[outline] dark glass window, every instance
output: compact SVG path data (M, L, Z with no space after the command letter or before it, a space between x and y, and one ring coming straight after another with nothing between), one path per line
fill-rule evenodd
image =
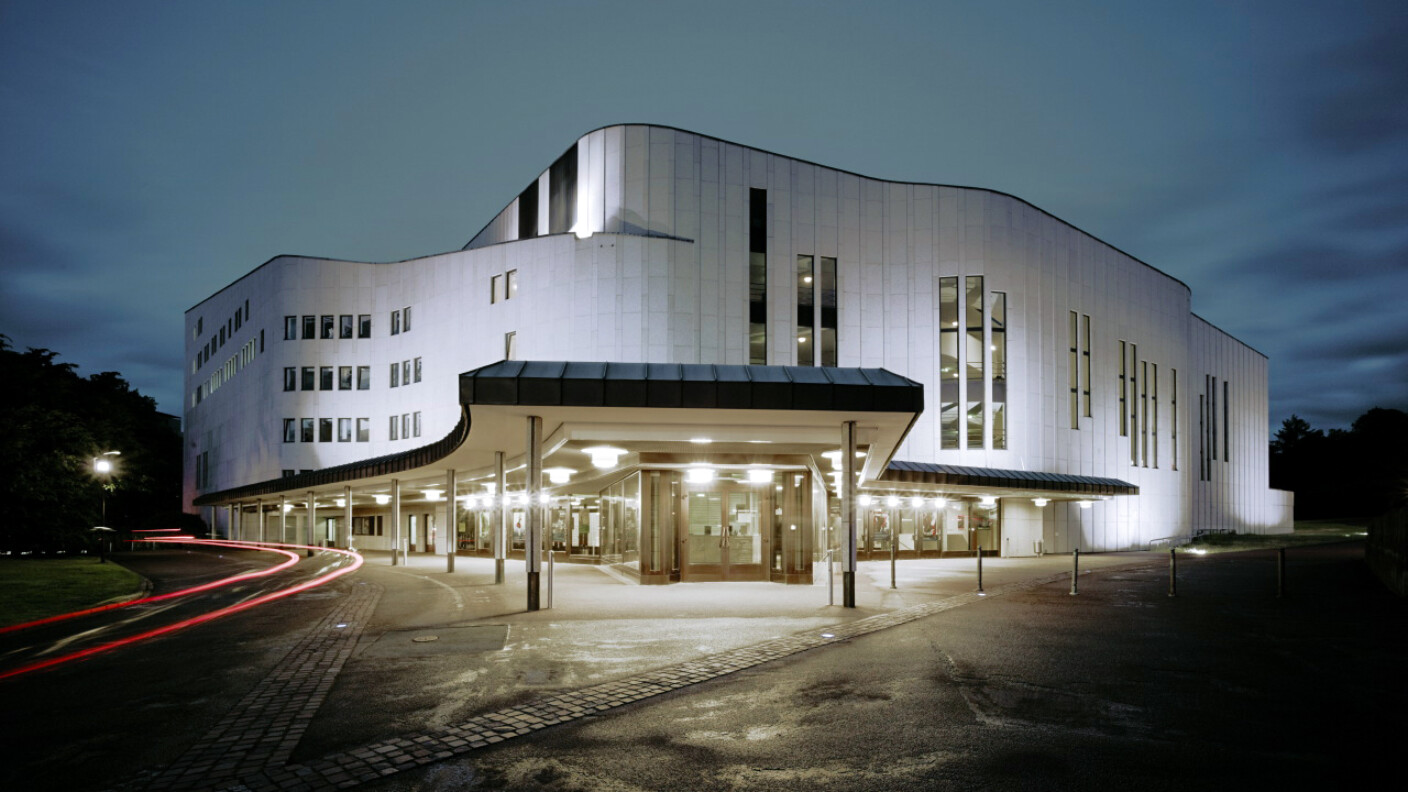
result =
M352 389L352 366L342 366L338 368L338 390L348 390Z
M390 365L390 387L394 388L399 386L399 381L400 367L398 363L392 362Z
M333 339L335 330L334 315L321 315L321 339Z
M967 373L967 448L983 448L984 422L984 364L985 360L984 327L984 278L980 276L966 276L965 281L965 313L967 321L967 340L965 356L965 365Z
M412 309L408 306L402 310L402 332L409 332L411 329L411 323Z
M959 448L959 338L958 277L945 277L940 279L940 394L941 448L954 449Z
M1068 355L1069 393L1069 410L1070 428L1078 430L1079 404L1080 360L1078 345L1079 324L1077 311L1069 311L1068 332L1069 351Z
M398 416L394 415L389 417L389 439L394 441L399 439L399 421Z
M356 442L369 442L369 418L357 418L357 431Z
M310 391L315 389L315 367L307 366L302 368L301 377L301 390L306 391Z
M352 339L354 331L353 315L339 315L339 337L342 339Z
M752 188L750 192L749 215L749 363L756 365L765 365L767 361L767 319L766 310L767 288L767 190Z
M334 375L333 367L329 366L324 366L320 368L319 385L319 389L325 391L333 389Z
M370 390L370 366L357 366L357 390Z
M1006 294L1002 292L993 292L989 318L991 339L992 405L992 448L1001 450L1007 448L1005 443L1006 369L1007 342L1006 337Z
M549 233L565 233L571 231L576 222L576 202L578 154L575 142L549 169Z
M302 338L305 340L311 340L316 338L316 317L311 315L304 315L302 318Z
M413 432L413 436L418 437L421 435L421 412L418 411L413 413L413 422L412 426Z
M284 367L284 376L283 391L295 391L297 388L297 371L296 367Z
M413 360L413 370L414 382L420 382L422 377L422 359L418 357Z
M318 423L319 429L319 442L332 442L333 438L333 420L330 418L321 418Z
M402 362L402 381L403 385L407 385L411 384L412 380L411 361L407 360Z
M221 327L218 334L218 346L223 346L225 342L226 336L226 328Z
M302 418L300 422L301 441L307 443L314 442L314 419L310 418Z
M536 178L520 195L518 199L518 239L529 239L538 236L538 182Z
M810 366L817 365L814 338L816 284L814 274L814 257L810 255L796 255L797 299L797 324L796 328L797 362L798 366Z
M297 429L295 419L289 418L283 419L283 442L290 443L297 441Z
M837 366L837 258L824 256L820 258L819 287L818 295L820 306L820 365L832 367Z
M401 331L401 313L398 309L391 312L390 317L391 326L390 333L392 335L398 335Z
M371 315L358 315L358 338L371 338Z

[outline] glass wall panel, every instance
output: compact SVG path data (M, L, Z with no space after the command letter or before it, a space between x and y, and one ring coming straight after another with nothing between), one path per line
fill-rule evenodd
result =
M959 448L959 371L958 342L959 335L958 320L958 277L940 278L940 398L941 448L954 449Z
M967 448L983 448L984 420L984 363L985 359L984 326L984 280L982 276L966 276L965 308L967 337L965 364L968 382L967 405L968 409L967 432Z
M820 260L820 289L819 293L820 311L820 365L833 367L837 365L837 258L822 256Z
M992 386L992 448L1001 450L1006 448L1005 435L1006 424L1005 415L1007 385L1006 368L1007 341L1006 336L1006 294L1001 292L993 292L990 318Z
M749 244L749 363L764 366L767 362L767 317L766 313L767 281L767 192L761 189L750 189Z
M809 255L798 255L796 259L797 271L797 324L796 328L797 344L797 365L802 366L811 366L816 364L816 356L814 339L815 299L816 286L814 276L813 257Z

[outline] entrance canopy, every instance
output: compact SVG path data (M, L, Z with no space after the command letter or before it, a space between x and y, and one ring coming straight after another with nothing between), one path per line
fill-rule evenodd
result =
M336 491L349 484L362 494L388 491L393 479L408 487L441 485L447 469L456 470L462 486L493 479L496 453L503 453L510 472L524 465L527 416L542 417L544 467L551 474L556 468L565 486L584 491L607 484L625 468L650 464L686 466L696 462L723 467L740 467L821 454L839 447L842 422L855 421L858 445L868 452L859 468L863 481L878 478L923 409L923 385L883 369L810 367L543 361L501 361L460 375L461 420L447 436L432 444L406 452L202 495L195 505L216 505L273 496ZM521 470L509 477L522 481Z
M1138 495L1138 486L1118 479L1034 471L1010 470L894 460L870 487L876 489L920 487L958 494L990 495L999 494L1005 497L1052 497L1086 499L1094 497L1121 495Z

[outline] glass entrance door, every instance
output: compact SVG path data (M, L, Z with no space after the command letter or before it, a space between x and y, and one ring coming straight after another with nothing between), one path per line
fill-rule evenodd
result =
M683 580L704 581L766 580L770 522L764 519L772 514L771 492L747 485L718 482L691 489L683 496L688 500L684 510L681 571Z

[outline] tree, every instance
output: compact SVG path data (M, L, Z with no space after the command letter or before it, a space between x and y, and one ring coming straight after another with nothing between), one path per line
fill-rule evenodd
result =
M1327 433L1314 428L1296 414L1285 420L1270 446L1270 486L1296 492L1296 518L1355 517L1375 516L1408 501L1408 413L1399 410L1374 407L1356 419L1349 430L1334 429Z

